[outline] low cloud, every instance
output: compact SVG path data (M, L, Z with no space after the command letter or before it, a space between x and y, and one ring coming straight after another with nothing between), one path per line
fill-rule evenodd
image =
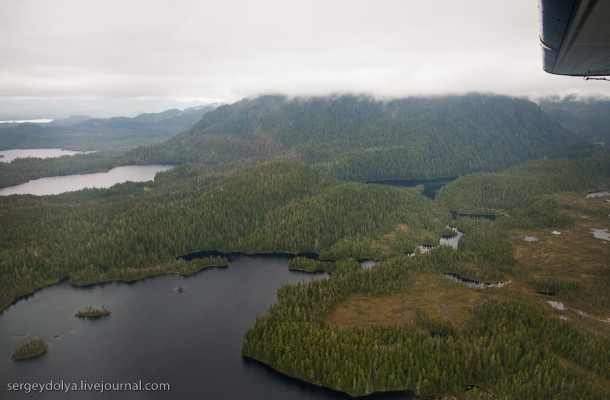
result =
M518 0L508 4L481 0L459 1L440 0L432 4L400 0L356 1L351 0L294 2L274 0L246 1L227 0L223 2L166 0L125 2L114 0L87 2L68 0L45 2L23 0L18 2L3 2L0 8L0 93L4 96L84 96L193 98L228 101L267 92L305 95L344 92L369 93L381 96L398 96L471 92L476 91L535 97L571 93L597 95L607 93L607 82L585 82L577 78L551 76L543 72L538 40L539 26L537 5L529 0Z

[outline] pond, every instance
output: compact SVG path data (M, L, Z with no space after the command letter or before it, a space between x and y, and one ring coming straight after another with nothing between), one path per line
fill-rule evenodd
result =
M586 196L586 198L592 198L599 197L610 196L610 191L606 191L601 191L588 193Z
M446 228L451 230L456 233L453 235L443 235L439 240L439 245L431 244L421 244L417 246L417 253L424 254L429 252L439 246L449 246L456 250L458 249L460 239L463 237L464 233L455 227L451 226L446 226ZM408 255L413 256L415 255L415 252L407 252Z
M495 288L500 288L506 285L511 283L511 280L503 282L482 282L462 277L460 275L453 273L444 273L443 275L447 278L456 282L460 283L465 284L469 287L474 289Z
M445 227L454 231L456 235L452 235L442 236L440 239L440 245L447 245L457 250L459 244L459 240L463 237L464 233L455 227L449 226Z
M605 241L610 241L610 232L606 229L591 229L591 232L595 238Z
M39 195L52 195L89 188L108 188L116 184L129 181L136 182L143 182L153 180L156 173L173 168L171 165L133 165L117 167L102 173L82 174L48 177L32 180L22 184L3 188L0 189L0 195L26 194Z
M377 263L377 261L369 259L363 259L365 260L360 260L359 263L360 267L364 269L370 269L376 265Z
M275 301L278 288L287 281L293 283L328 277L325 273L312 274L288 270L288 257L272 256L236 256L228 268L207 269L193 276L164 275L132 283L115 283L79 288L64 283L45 288L9 307L0 317L0 398L7 399L38 397L48 399L100 399L100 392L90 391L65 394L53 391L40 396L7 390L8 384L32 382L98 383L113 384L124 382L165 383L170 384L170 391L142 392L123 391L102 394L111 399L261 399L349 399L347 395L316 387L282 375L257 362L241 357L241 344L244 333ZM38 336L50 343L48 353L30 360L11 362L9 357L17 344ZM110 316L92 320L73 317L78 310L89 305L107 305L113 312ZM409 395L393 393L374 397L385 399L408 399ZM174 290L181 286L185 289L181 293Z
M422 194L430 199L434 199L439 189L446 184L451 182L457 179L457 177L445 177L443 178L439 178L419 180L390 180L368 181L365 183L374 184L380 184L392 186L397 187L415 187L421 185L423 186Z

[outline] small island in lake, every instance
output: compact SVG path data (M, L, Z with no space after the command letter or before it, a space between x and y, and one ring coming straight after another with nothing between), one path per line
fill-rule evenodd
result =
M75 315L75 317L84 318L97 318L111 315L111 311L105 306L96 307L92 306L87 307L79 310Z
M12 361L19 360L23 359L32 358L42 354L46 352L48 348L48 343L40 338L35 338L27 342L20 344L16 349L11 356Z

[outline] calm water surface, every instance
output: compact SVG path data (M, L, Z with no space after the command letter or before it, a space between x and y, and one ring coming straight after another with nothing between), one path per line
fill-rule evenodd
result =
M414 187L419 185L423 185L423 189L422 194L427 197L434 200L437 193L444 185L453 181L457 179L457 177L447 177L445 178L439 178L419 180L391 180L369 181L366 183L375 184L382 184L397 187Z
M32 180L25 183L0 189L0 195L24 194L43 195L52 195L89 188L108 188L116 184L129 181L136 182L152 181L156 173L167 170L174 166L168 165L140 165L138 166L125 166L113 168L107 172L88 174L79 174L49 177Z
M447 245L457 250L459 245L459 240L463 237L464 233L456 228L457 227L453 227L447 226L447 228L453 230L455 233L455 235L449 236L444 236L440 238L439 244L442 245Z
M288 258L271 256L242 256L236 258L228 268L205 270L191 277L172 275L151 278L131 284L114 283L84 288L77 288L65 283L46 288L12 306L0 315L0 398L7 399L37 398L62 399L66 397L63 393L26 394L7 390L8 382L79 382L85 380L90 383L101 382L168 382L171 386L171 392L117 392L100 394L95 392L70 393L67 398L82 399L180 399L343 399L349 397L285 377L258 363L243 359L240 354L242 338L247 328L253 325L257 315L262 315L275 300L277 289L284 283L305 281L326 276L288 271ZM10 362L10 356L17 344L38 336L50 342L49 352L39 357L19 362ZM95 320L73 318L75 311L89 305L107 305L114 312L111 316ZM410 398L404 394L392 394L380 397L386 399ZM182 293L174 291L179 286L185 287Z
M596 192L593 192L586 195L586 198L592 198L599 197L610 196L610 191L600 191Z
M30 157L37 158L50 158L59 157L67 155L72 155L84 153L79 151L66 150L62 149L11 149L9 150L0 150L0 162L5 162L9 163L18 158L26 158Z

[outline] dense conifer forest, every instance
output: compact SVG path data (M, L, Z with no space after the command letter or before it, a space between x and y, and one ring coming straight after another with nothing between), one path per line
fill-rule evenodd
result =
M607 144L610 140L610 132L607 128L607 123L608 109L610 106L610 100L606 99L588 99L580 100L574 96L568 96L563 99L550 98L542 99L539 104L543 111L544 111L566 129L577 132L581 138L585 138L592 143L603 144Z
M156 162L201 161L208 163L222 163L247 157L256 159L281 156L296 158L310 165L319 166L334 176L347 180L418 179L453 176L480 171L497 171L526 160L546 155L557 142L570 143L576 139L532 102L508 97L473 94L464 96L429 98L411 98L384 102L361 96L343 96L327 98L289 99L279 96L266 96L221 107L208 114L190 129L160 146L140 150L134 153Z
M355 395L391 390L411 390L422 395L445 393L461 398L493 395L502 398L608 398L610 394L610 291L610 250L606 241L593 237L590 230L608 228L609 197L586 198L588 192L610 189L610 156L608 149L564 123L560 124L532 102L507 97L476 95L382 101L354 96L302 99L267 96L221 107L204 115L194 126L166 142L119 153L99 153L52 160L25 160L0 166L2 186L39 176L91 171L124 164L171 163L175 168L158 174L153 182L118 184L109 189L90 189L50 196L13 195L0 197L0 307L47 285L66 279L77 286L109 281L129 281L164 273L192 274L210 266L231 266L225 257L185 259L179 256L205 251L264 253L318 254L317 259L293 258L290 268L330 271L330 279L281 287L276 304L245 334L242 353L293 377ZM434 201L422 195L422 187L401 188L363 182L374 180L448 177L460 176L440 189ZM442 245L426 253L419 245L437 246L441 237L453 234L452 226L464 232L457 249ZM472 281L506 283L501 287L477 289L449 279L443 274L455 274ZM364 270L356 260L376 259L377 265ZM555 309L549 301L564 304L564 310ZM496 219L476 218L484 213Z
M208 112L192 127L161 144L140 147L121 154L103 153L90 158L91 162L59 166L47 160L26 160L15 166L0 164L0 186L12 185L36 177L106 169L113 165L153 163L178 164L193 162L218 167L234 167L246 160L253 162L281 158L319 167L335 177L346 180L367 181L394 179L422 179L456 176L483 171L499 171L522 162L542 157L555 157L560 152L589 151L595 146L589 139L566 128L531 101L496 95L471 94L463 96L412 98L383 101L363 96L347 96L290 99L280 96L264 96L219 107L212 112Z
M442 188L436 201L453 208L502 213L499 219L459 218L452 223L465 233L456 252L445 245L426 254L390 256L370 269L363 269L353 259L316 266L332 271L330 279L307 284L284 286L278 294L278 303L246 334L242 351L244 355L260 360L289 375L355 395L363 395L378 391L409 389L422 394L446 393L477 399L476 394L463 392L464 387L477 387L500 398L607 398L609 394L610 337L608 328L610 271L607 243L584 236L595 223L607 224L610 207L604 199L586 199L587 188L607 187L609 158L601 156L588 159L536 161L503 172L475 174L457 180ZM565 235L580 232L565 241L554 239L558 259L545 262L529 259L537 252L536 245L523 241L526 233L549 237L558 228ZM473 289L446 279L443 275L448 272L480 281L509 283L501 288ZM556 313L546 300L568 303L574 312ZM312 263L295 262L296 266L305 269ZM583 258L590 265L582 267Z

